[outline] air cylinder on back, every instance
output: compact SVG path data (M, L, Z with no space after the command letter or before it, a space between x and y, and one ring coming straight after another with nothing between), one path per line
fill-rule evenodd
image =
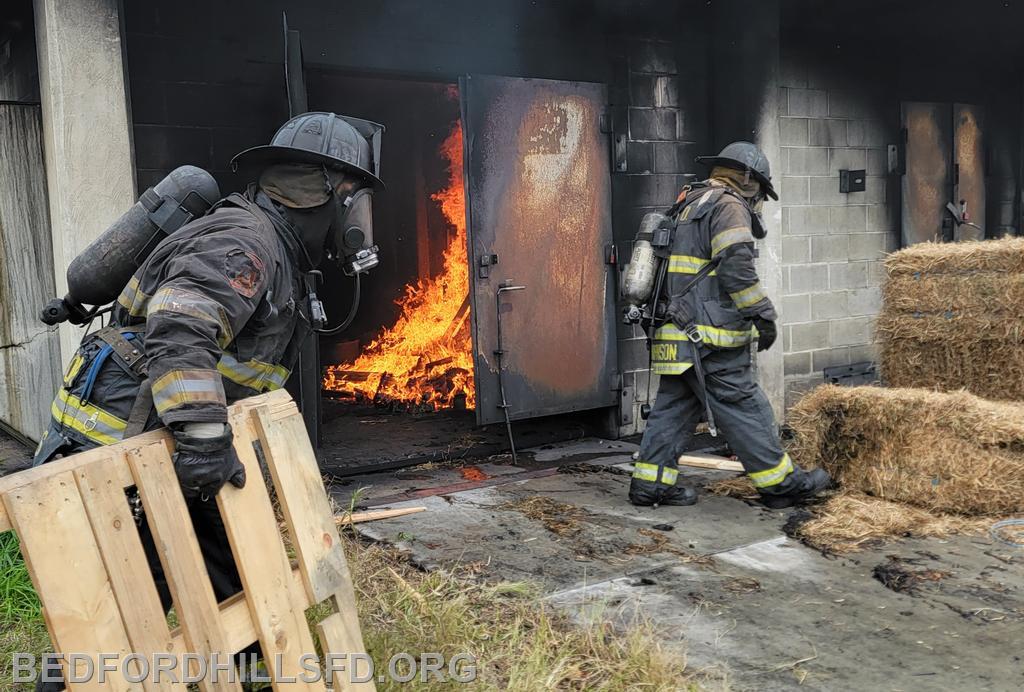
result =
M137 203L132 206L70 263L67 273L68 295L50 302L42 311L41 320L49 325L69 320L75 324L83 324L95 313L83 306L103 306L115 300L136 270L161 240L191 220L205 214L220 197L219 186L211 174L198 167L187 165L175 169L153 187L144 192Z

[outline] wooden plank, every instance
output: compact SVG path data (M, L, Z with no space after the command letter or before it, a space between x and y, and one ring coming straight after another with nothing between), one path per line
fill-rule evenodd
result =
M335 518L337 525L346 525L394 518L422 512L427 510L425 506L382 510L376 510L348 513Z
M268 670L273 679L298 678L286 686L288 690L325 690L323 682L304 682L302 678L304 671L300 665L302 655L316 652L302 605L304 593L299 590L293 593L292 571L252 442L254 438L242 412L231 418L235 433L235 449L246 470L248 481L243 489L226 486L216 497L224 523Z
M249 425L254 424L288 527L289 532L307 588L309 602L318 603L351 585L349 571L315 455L301 417L297 415L273 422L264 409L254 409Z
M89 654L96 662L100 653L127 655L131 648L104 564L73 474L68 472L0 495L22 543L21 547L31 578L44 606L51 639L57 651ZM108 674L104 685L94 676L91 681L69 684L71 690L142 690L141 686L128 684L119 671ZM71 678L65 666L65 679Z
M109 447L107 461L78 469L73 472L116 599L132 650L152 661L155 653L181 654L184 650L173 648L164 610L151 574L147 568L147 559L124 490L133 481L124 455ZM163 676L159 683L150 676L143 681L146 691L185 689L185 684L172 684L168 676Z
M174 601L175 611L182 625L189 651L209 659L214 652L221 656L234 652L227 647L219 610L194 531L165 442L161 441L129 450L126 455L142 499L148 521ZM199 683L202 690L242 690L238 682L231 683L220 675L218 680L205 680Z
M324 656L324 661L328 660L328 653L342 654L363 653L363 649L354 650L347 648L350 642L357 640L361 643L362 639L358 624L358 619L349 612L340 609L322 620L317 626L318 636ZM351 682L351 677L365 677L364 663L351 673L347 670L334 680L333 689L343 692L375 692L376 688L372 679L362 683ZM352 663L350 658L346 664Z
M688 455L684 454L679 457L678 464L682 466L740 472L744 472L744 468L741 462L722 457L711 455Z
M19 487L97 463L101 463L108 456L107 448L96 448L36 467L5 476L0 478L0 493L8 492L13 489ZM261 406L269 408L271 420L284 419L298 411L288 392L282 389L253 397L238 402L230 407L228 411L245 411ZM124 451L142 448L158 442L170 443L170 434L162 429L141 434L116 446ZM0 532L12 529L5 510L0 505ZM129 475L128 485L135 482Z
M321 639L323 646L335 653L357 653L365 651L360 628L351 576L314 453L301 416L297 413L276 421L272 420L265 409L256 409L251 412L250 424L255 426L288 528L310 603L318 603L330 597L339 616L326 631L327 639ZM371 684L358 689L375 689Z

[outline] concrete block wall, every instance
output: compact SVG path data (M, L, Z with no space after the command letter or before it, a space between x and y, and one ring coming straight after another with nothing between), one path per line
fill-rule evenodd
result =
M646 213L663 210L672 204L682 187L696 178L697 171L695 161L703 128L698 106L685 103L679 71L676 43L649 39L631 39L623 42L624 51L616 56L610 95L612 105L613 135L626 149L625 169L613 170L612 186L613 196L614 231L621 268L630 260L634 236L640 221ZM622 402L625 407L632 406L632 420L624 423L619 432L629 434L644 429L639 414L640 407L647 399L649 380L649 358L644 332L640 327L620 324L618 350L624 388L633 392L632 400ZM651 396L656 392L658 381L656 376L650 379Z
M773 163L781 182L783 291L777 302L781 316L787 409L807 390L823 382L823 368L877 359L873 323L881 305L882 256L896 249L898 242L899 199L887 176L886 144L897 141L896 105L889 108L868 85L860 86L839 74L819 69L809 59L782 55L779 89L779 129L782 159ZM853 193L840 193L839 170L866 169L866 191Z

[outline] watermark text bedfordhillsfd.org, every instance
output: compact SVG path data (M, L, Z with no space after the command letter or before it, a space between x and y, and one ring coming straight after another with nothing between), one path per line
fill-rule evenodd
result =
M304 654L289 666L280 653L264 662L255 654L181 654L159 653L150 655L134 654L57 654L41 657L25 653L14 653L12 663L13 683L31 683L38 677L47 683L63 680L62 668L67 668L69 683L104 683L113 675L131 683L265 682L278 684L323 682L329 686L337 682L359 683L392 681L402 683L417 681L470 683L477 679L476 657L466 653L456 654L447 659L441 653L423 653L419 654L399 653L390 658L385 670L376 670L374 662L366 653L340 654L325 654L322 659L315 654Z

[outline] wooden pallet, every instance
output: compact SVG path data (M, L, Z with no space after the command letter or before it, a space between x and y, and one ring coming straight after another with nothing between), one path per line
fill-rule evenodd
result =
M332 612L316 625L323 652L364 653L350 573L313 450L300 414L284 390L242 400L228 409L238 455L246 468L248 481L244 490L226 486L216 497L245 591L218 605L172 465L170 436L164 431L146 433L116 445L95 449L0 479L0 532L14 528L42 606L46 624L56 651L90 654L133 652L151 659L157 653L230 654L259 641L269 673L275 678L302 676L301 655L316 653L304 610L328 600ZM136 485L166 573L180 627L168 627L124 490ZM68 685L73 690L184 690L186 686L148 681L133 685L115 672L101 685L98 681ZM290 562L260 466L260 456L269 471L286 523L298 568ZM202 690L241 690L239 683L203 681ZM326 690L323 682L307 684L300 682L281 685L280 690ZM374 690L373 682L353 685L336 677L335 690Z

